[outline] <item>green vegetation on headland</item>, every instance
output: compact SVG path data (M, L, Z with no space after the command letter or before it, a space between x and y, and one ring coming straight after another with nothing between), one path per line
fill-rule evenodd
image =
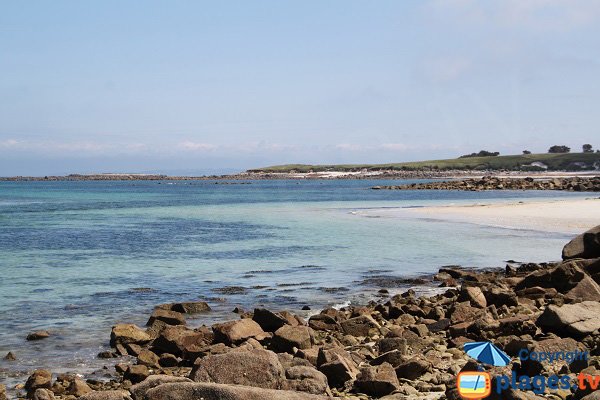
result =
M467 157L452 159L380 164L354 164L320 165L291 164L252 169L247 172L280 173L287 173L296 172L300 173L334 171L346 172L363 170L376 171L392 170L399 171L434 170L499 170L522 171L579 171L592 170L600 167L600 153L563 153L529 154L498 156L476 157Z

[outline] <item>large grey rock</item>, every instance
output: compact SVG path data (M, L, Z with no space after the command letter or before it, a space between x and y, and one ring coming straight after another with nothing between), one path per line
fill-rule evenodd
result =
M357 317L351 318L342 322L341 324L342 330L346 335L356 336L369 336L370 331L374 329L378 330L380 326L371 316L367 315L362 315Z
M284 383L283 389L299 391L315 394L326 394L328 390L328 384L327 377L322 373L312 367L304 366L293 366L284 371L287 379Z
M561 306L549 305L535 323L544 329L544 330L561 334L569 334L576 337L582 337L592 333L600 328L600 302L594 301L586 301L576 304L568 304Z
M205 333L190 329L180 325L175 326L168 326L163 329L152 344L154 352L160 354L167 353L180 356L187 352L193 352L207 345L210 338L209 339Z
M190 375L191 379L196 382L208 382L224 384L233 384L275 389L280 389L285 378L283 368L276 354L267 350L256 349L249 351L232 351L224 354L209 356L197 360Z
M459 301L469 301L473 307L482 308L487 308L487 301L482 291L479 287L463 287L459 295Z
M143 381L133 386L129 389L134 400L143 400L147 392L151 389L157 386L168 383L189 382L193 382L189 379L184 377L165 375L151 375Z
M294 348L303 350L311 348L314 343L314 334L311 328L304 326L295 326L285 325L278 329L274 334L273 340L272 342L275 349L280 352L287 352L292 353Z
M215 335L215 341L222 342L228 344L237 344L253 337L264 335L265 333L259 324L250 319L242 319L213 325L212 329Z
M297 326L299 323L297 319L292 316L289 312L273 312L267 309L261 308L255 308L253 316L253 320L259 324L264 331L270 332L274 332L280 328L287 325Z
M583 258L587 258L585 259L600 257L600 225L599 225L577 236L564 246L562 253L562 259Z
M153 325L155 321L161 321L168 325L186 325L186 320L182 313L170 310L159 308L155 308L148 321L146 325L149 326Z
M170 383L155 387L147 392L146 396L146 400L326 400L330 397L315 395L293 391L275 390L244 386L207 383Z
M360 373L354 385L363 393L377 397L385 396L397 390L400 386L395 370L389 363L385 362L378 366L369 366L362 368Z
M128 392L121 390L113 390L109 391L97 391L89 393L79 398L78 400L132 400Z
M112 327L110 343L115 348L118 343L123 345L132 343L137 344L143 344L149 342L151 338L144 330L133 324L119 324Z
M566 293L565 298L570 302L593 301L600 301L600 286L590 277L586 275L576 286Z
M352 359L351 355L342 348L335 347L330 349L320 349L317 360L318 369L327 376L330 387L343 387L346 383L346 382L354 380L359 372L356 364Z
M552 288L556 289L558 292L565 293L575 287L587 274L579 266L577 261L566 261L553 268L535 271L526 276L523 280L516 285L515 291L520 291L524 289L533 287Z
M396 370L397 377L406 379L413 380L417 379L427 372L431 371L432 367L431 363L420 356L416 356L402 364L397 367Z

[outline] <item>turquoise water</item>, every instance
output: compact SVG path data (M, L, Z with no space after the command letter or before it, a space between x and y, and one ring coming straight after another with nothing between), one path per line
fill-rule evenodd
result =
M435 272L441 265L456 264L478 267L502 266L505 259L540 261L556 259L569 235L532 231L522 231L410 218L370 218L357 211L372 208L510 201L517 199L572 197L586 196L581 194L549 192L372 191L368 187L389 183L385 181L253 181L248 184L216 184L208 181L186 182L0 182L0 319L0 356L11 350L17 354L18 362L0 361L0 378L20 377L35 367L48 367L54 371L89 370L105 365L94 356L107 347L111 325L121 321L144 324L154 305L164 302L199 299L207 300L216 311L191 321L192 326L236 316L230 312L236 306L251 308L258 305L296 310L307 304L314 309L333 304L368 301L384 285L393 293L407 288L399 278ZM24 341L27 332L39 329L51 330L52 338L34 343ZM221 289L230 286L240 287L235 294L223 294Z

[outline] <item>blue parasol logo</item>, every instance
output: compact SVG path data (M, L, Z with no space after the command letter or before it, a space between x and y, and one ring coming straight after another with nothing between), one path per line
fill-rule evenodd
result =
M464 352L471 357L481 363L484 364L500 367L507 366L511 360L507 354L490 342L472 342L464 344Z

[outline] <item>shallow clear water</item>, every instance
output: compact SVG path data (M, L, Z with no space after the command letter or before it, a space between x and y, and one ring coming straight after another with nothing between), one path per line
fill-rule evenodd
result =
M239 305L249 308L259 305L297 310L306 305L316 308L350 300L365 303L380 287L362 281L375 276L401 277L433 272L442 265L457 264L479 267L502 266L505 259L536 261L557 259L568 235L533 231L521 231L410 218L370 218L353 212L365 208L418 206L501 201L530 198L579 197L583 194L548 192L373 191L368 188L388 181L254 181L249 184L216 184L212 181L178 182L1 182L0 192L0 357L10 350L17 354L18 362L0 361L0 379L23 374L35 367L48 367L55 371L86 370L106 364L93 356L107 346L111 326L118 322L133 322L143 325L154 305L164 302L199 299L206 299L216 311L190 321L194 326L236 316L230 310ZM53 332L50 339L32 343L24 341L27 332L44 328ZM221 295L219 288L241 285L246 292L234 295Z

